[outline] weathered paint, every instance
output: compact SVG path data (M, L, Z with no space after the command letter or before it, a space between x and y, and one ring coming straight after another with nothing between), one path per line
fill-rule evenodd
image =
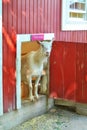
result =
M68 44L64 46L63 59L63 63L64 77L64 97L62 98L70 100L75 100L75 99L76 93L75 95L76 89L76 85L75 81L76 77L76 67L75 69L76 65L75 67L76 63L76 48L75 44L71 43L68 43Z
M75 42L87 43L87 31L62 31L61 28L61 4L62 4L61 0L43 0L45 1L37 0L23 0L19 1L15 0L3 0L3 17L6 16L3 20L3 21L5 28L7 23L8 27L6 28L9 34L11 35L12 32L16 32L17 34L26 33L50 33L55 32L55 37L57 41Z
M80 43L87 43L87 31L62 31L61 28L61 5L62 1L60 0L17 0L3 0L3 85L4 105L4 112L10 111L16 108L16 106L15 102L16 96L15 92L16 86L15 76L16 70L16 56L15 58L16 52L16 34L23 34L42 33L55 33L55 40L58 41L62 41L66 42L65 47L67 43L74 42ZM56 50L56 48L53 48L57 56ZM56 67L57 70L55 70L56 72L60 70ZM63 49L61 44L60 49L60 50ZM55 84L59 83L58 82L57 80ZM59 46L59 44L56 44L56 46ZM66 93L67 89L66 92L64 89L64 93ZM67 60L66 58L66 62L68 62ZM71 46L71 44L68 45ZM66 66L65 69L66 71ZM57 89L59 88L54 88Z
M2 78L2 1L0 1L0 115L4 114L3 113L3 96L2 85L3 87Z
M56 98L60 98L74 101L76 102L87 103L87 69L86 65L87 61L87 45L82 43L83 44L77 43L67 43L67 44L64 42L54 42L54 43L51 55L50 62L50 96Z
M83 94L83 98L86 103L87 101L87 44L85 44L84 47L84 83Z
M50 78L50 96L55 98L59 97L57 98L60 98L72 100L76 100L76 93L75 95L76 89L76 66L75 68L76 62L76 45L72 43L67 43L67 44L63 42L54 42L54 43L51 55L50 62L50 73L51 71Z
M84 89L83 91L84 87L84 59L85 61L84 56L84 44L78 44L76 51L76 75L77 87L76 87L77 89L76 93L77 97L77 101L80 101L78 102L83 101L84 93Z
M16 82L15 77L15 59L14 61L15 57L15 44L14 40L15 36L14 34L15 34L13 29L13 25L11 24L13 24L11 7L12 6L12 2L10 1L6 2L8 1L3 1L3 19L2 17L3 21L3 93L4 103L3 101L4 110L2 111L6 112L10 111L16 108L15 99L16 99L15 86ZM11 2L10 4L8 3ZM11 13L8 13L9 12Z

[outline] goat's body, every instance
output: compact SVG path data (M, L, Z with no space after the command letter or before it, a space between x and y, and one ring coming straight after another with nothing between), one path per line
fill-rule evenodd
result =
M29 86L31 89L32 87L31 83L32 81L32 77L37 77L36 84L36 88L38 84L41 76L42 75L43 67L44 62L46 62L47 58L48 57L44 56L43 50L41 46L40 49L36 51L31 52L23 56L22 55L21 62L21 80L22 82L26 82ZM33 100L32 98L33 98L32 94L30 94L30 99ZM37 94L34 96L38 97L37 92L33 92ZM31 91L30 93L32 93Z
M43 53L40 52L42 52L41 49L43 48L40 48L40 49L34 52L34 51L27 54L23 56L22 55L21 64L21 75L22 81L25 80L27 80L27 76L29 75L33 76L37 76L41 74L43 69L43 64L47 59L48 58L44 56L43 58Z

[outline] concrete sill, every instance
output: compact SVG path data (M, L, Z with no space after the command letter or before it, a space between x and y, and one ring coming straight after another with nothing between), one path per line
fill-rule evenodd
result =
M34 117L38 116L47 112L50 108L54 106L54 100L49 98L47 102L47 97L45 95L41 95L43 96L40 96L39 100L35 102L27 102L29 101L22 103L22 108L18 110L13 111L8 113L6 113L2 116L0 118L0 130L8 130L18 125L19 124L23 123L23 122L28 120Z

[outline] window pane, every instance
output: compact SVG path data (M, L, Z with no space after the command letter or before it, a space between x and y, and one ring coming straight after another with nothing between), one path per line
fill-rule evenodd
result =
M79 20L86 20L86 0L69 0L69 17L74 19L74 17L76 21L76 19Z

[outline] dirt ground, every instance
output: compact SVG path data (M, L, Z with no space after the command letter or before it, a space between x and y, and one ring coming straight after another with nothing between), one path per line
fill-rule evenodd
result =
M46 114L39 116L27 121L12 129L10 130L87 130L87 116L80 115L75 113L76 112L72 110L69 108L56 106L54 107L47 112Z

